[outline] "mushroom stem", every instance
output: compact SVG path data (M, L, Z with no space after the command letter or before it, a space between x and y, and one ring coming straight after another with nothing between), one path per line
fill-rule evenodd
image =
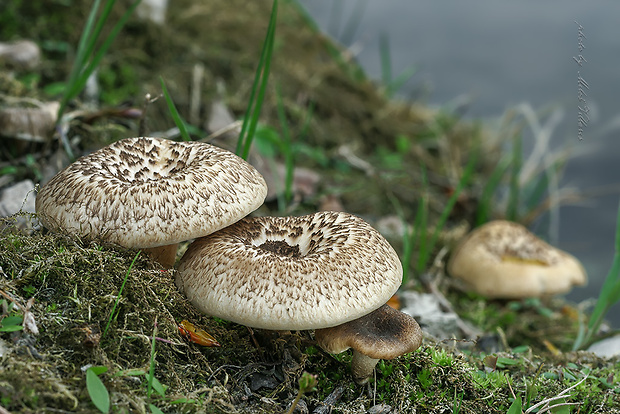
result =
M142 249L149 257L160 264L165 268L168 269L172 268L176 260L176 255L177 251L178 243L174 244Z
M358 385L362 385L368 382L373 373L375 367L379 360L379 359L372 358L354 349L353 352L353 356L351 364L351 370L352 376L354 380Z

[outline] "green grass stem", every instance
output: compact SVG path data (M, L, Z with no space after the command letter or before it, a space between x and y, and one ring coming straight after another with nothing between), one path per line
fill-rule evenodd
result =
M493 203L493 196L500 184L504 175L511 163L510 158L506 157L500 160L491 174L485 186L481 195L477 212L476 221L475 225L479 226L490 220Z
M156 352L155 351L155 343L157 335L157 318L155 318L153 331L151 343L151 349L149 369L148 377L147 382L148 383L147 388L147 398L150 399L152 394L154 377L155 361Z
M170 113L176 125L179 130L181 136L184 141L191 141L191 138L188 132L187 125L180 115L172 99L169 94L163 78L160 76L161 87L162 85L162 91L168 107Z
M441 231L444 227L451 212L462 190L471 182L478 157L479 151L475 149L470 157L461 177L456 187L451 196L448 200L440 216L430 240L426 244L426 237L420 239L425 241L420 246L420 253L417 270L418 274L419 274L425 269L438 241Z
M102 30L116 1L117 0L109 0L105 2L102 13L98 19L96 16L100 6L100 0L95 0L88 17L86 24L79 42L75 60L65 89L58 112L58 121L59 123L69 101L75 98L83 89L88 79L95 70L103 57L120 31L123 27L141 0L134 1L114 26L109 35L106 37L95 54L95 49Z
M121 299L123 290L129 275L137 259L141 252L142 251L138 251L132 261L126 273L122 283L116 300L109 317L105 328L103 334L102 332L101 339L104 338L110 326L112 321L115 317L115 311Z
M379 47L381 67L381 78L383 83L386 87L392 83L392 70L390 49L389 42L389 36L384 32L380 34L379 41Z
M368 0L355 1L355 5L352 12L346 22L344 26L340 40L342 44L347 45L351 44L356 33L361 23L366 9L368 4Z
M281 92L279 85L276 85L276 94L277 112L280 124L282 138L280 144L281 151L284 157L285 163L285 175L284 200L287 205L292 201L292 192L294 173L294 166L295 162L294 155L292 148L292 139L286 115Z
M512 155L512 167L510 181L510 189L508 203L506 213L506 219L513 221L517 221L520 193L520 185L519 180L522 164L522 139L519 133L513 140Z
M247 159L257 126L269 76L272 55L273 51L277 18L278 0L274 0L267 32L263 45L248 104L244 117L240 134L236 149L236 154L241 156L243 159Z
M389 43L389 38L387 34L381 33L379 40L379 47L381 67L381 76L382 82L385 88L386 96L391 97L415 74L417 70L415 66L411 65L405 68L395 79L392 73L392 62Z
M429 188L428 183L426 167L423 164L422 169L422 195L417 209L413 227L408 235L405 233L404 241L403 268L403 285L409 280L409 276L413 250L416 244L418 237L422 234L426 235L425 231L428 214L428 192Z
M587 326L581 329L573 345L573 350L577 350L588 345L591 341L593 336L597 333L609 309L620 301L620 207L619 205L617 217L615 241L615 252L611 267L607 275L598 297L593 311L589 319Z

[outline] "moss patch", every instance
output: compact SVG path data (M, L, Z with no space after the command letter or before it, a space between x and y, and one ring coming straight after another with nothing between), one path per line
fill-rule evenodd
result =
M109 370L100 377L110 393L115 412L143 411L150 402L166 412L283 412L296 396L297 381L303 371L318 374L318 390L303 397L311 409L319 406L339 387L341 394L332 412L359 413L377 404L387 404L399 412L418 412L439 413L459 407L461 413L506 412L512 401L512 392L531 403L554 396L589 374L589 379L573 391L566 401L581 403L581 413L620 407L620 389L615 375L620 365L595 358L589 353L564 354L560 357L539 357L526 347L519 353L495 353L499 362L491 369L480 351L461 351L429 342L416 352L392 361L381 361L377 367L376 380L367 387L355 386L349 375L350 353L332 357L317 348L309 331L289 334L249 329L235 324L207 317L198 313L176 289L171 271L162 269L141 255L128 273L136 252L75 240L61 235L40 233L24 234L8 223L0 236L0 265L3 272L0 288L23 305L31 296L36 299L31 309L41 334L33 335L22 331L0 334L3 353L0 368L0 401L9 411L44 412L51 408L69 411L96 412L86 389L84 370L89 366L105 366ZM222 348L207 348L185 341L178 328L178 323L185 319L207 330L221 343ZM152 336L157 325L154 376L167 388L164 397L156 393L148 400L146 374L149 370ZM123 292L119 299L118 293L127 275Z

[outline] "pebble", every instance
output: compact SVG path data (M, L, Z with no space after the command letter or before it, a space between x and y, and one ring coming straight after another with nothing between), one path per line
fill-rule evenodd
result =
M7 65L16 69L27 70L31 70L40 64L41 56L41 51L39 47L35 42L28 40L19 40L11 42L0 42L0 63L6 63Z
M35 202L36 194L34 190L35 184L30 180L23 180L11 186L0 190L0 217L7 217L20 212L31 213L35 213Z
M406 291L399 294L403 304L401 311L414 317L421 327L424 332L438 339L459 338L462 336L458 324L459 316L455 313L449 312L445 312L441 309L439 301L433 294L421 293L414 291Z
M592 352L598 356L604 358L611 358L620 356L620 335L615 335L617 336L610 337L597 342L591 345L588 349L589 352Z
M136 9L136 13L138 17L145 20L149 20L157 24L162 25L164 24L168 7L168 0L142 0Z
M368 410L368 414L388 414L392 413L392 407L389 405L385 404L381 403L383 404L378 404L373 406Z

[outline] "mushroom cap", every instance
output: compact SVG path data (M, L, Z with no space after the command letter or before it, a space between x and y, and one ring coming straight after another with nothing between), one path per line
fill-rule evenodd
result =
M263 177L249 164L231 152L201 142L177 142L158 138L141 137L123 139L79 159L52 178L39 192L36 199L36 210L42 223L51 230L68 232L90 239L96 239L131 248L148 248L172 244L209 234L241 219L263 203L267 190Z
M587 274L581 263L573 256L556 248L541 240L523 226L510 221L496 220L488 223L474 230L460 242L451 256L448 266L448 272L454 277L464 280L468 286L481 295L491 298L514 299L544 296L568 292L573 285L584 285L587 281Z
M360 317L380 307L395 293L402 281L402 266L395 251L380 233L359 217L343 212L320 212L310 215L295 217L268 217L246 218L209 236L195 240L181 259L176 274L176 284L196 307L204 313L251 327L276 330L300 330L324 328L341 324Z
M341 325L316 331L315 336L318 344L327 352L337 354L351 348L371 358L378 359L392 359L415 350L421 345L423 336L421 329L413 317L395 309L386 304L373 312L360 318Z

